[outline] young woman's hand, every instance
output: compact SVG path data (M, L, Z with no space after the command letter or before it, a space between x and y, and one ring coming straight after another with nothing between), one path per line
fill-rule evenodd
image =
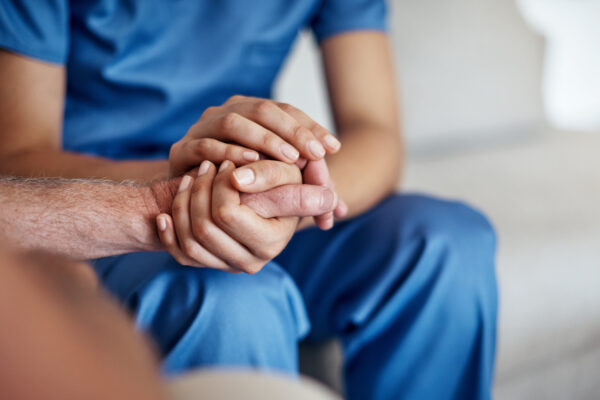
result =
M267 99L241 96L233 96L222 105L206 109L200 118L188 131L185 136L171 147L169 159L171 177L179 176L206 160L217 162L224 159L229 159L236 165L242 165L258 160L260 153L277 160L288 163L295 163L301 157L311 161L321 160L325 155L337 152L342 146L335 136L298 109L288 104L275 102Z

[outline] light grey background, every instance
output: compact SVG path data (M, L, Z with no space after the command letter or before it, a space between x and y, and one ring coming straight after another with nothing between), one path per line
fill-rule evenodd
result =
M497 269L501 293L498 352L495 397L501 399L600 399L600 180L600 134L551 131L545 124L541 91L545 44L543 39L527 27L512 0L394 0L391 5L391 37L403 103L403 129L409 148L404 181L398 184L402 190L417 191L464 200L483 210L492 220L498 232L499 244ZM298 106L331 128L319 58L311 38L304 34L282 74L276 92L278 98ZM330 381L339 375L339 355L327 354L325 365L314 358L313 363Z

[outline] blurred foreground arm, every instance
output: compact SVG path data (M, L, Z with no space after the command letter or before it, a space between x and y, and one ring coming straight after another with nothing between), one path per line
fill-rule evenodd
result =
M167 399L160 378L157 360L147 342L135 331L133 322L100 290L94 290L87 281L73 271L90 267L47 255L17 255L0 248L0 320L3 328L0 333L0 399L145 399L152 400Z

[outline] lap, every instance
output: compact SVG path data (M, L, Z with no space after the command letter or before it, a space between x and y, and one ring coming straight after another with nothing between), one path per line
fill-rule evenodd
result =
M287 342L294 343L308 332L310 326L301 295L289 274L273 262L266 265L261 272L254 275L228 273L206 268L182 267L165 252L155 253L135 253L95 260L93 265L107 289L121 301L134 315L138 327L152 336L160 351L167 359L178 358L173 364L180 366L182 357L189 358L189 353L198 352L197 359L185 363L197 365L222 362L236 364L241 356L232 351L242 353L255 342L260 347L261 338L279 344L280 350ZM257 357L254 353L245 358Z
M275 260L294 278L302 293L313 327L311 338L317 340L324 339L350 329L352 324L360 323L394 290L410 290L411 282L408 277L417 275L421 279L429 279L428 275L434 274L435 270L423 264L423 256L432 261L435 248L445 248L453 253L454 258L463 258L465 262L453 262L448 268L460 269L475 268L484 264L481 271L486 277L493 273L492 263L495 241L493 230L485 217L465 204L418 195L402 195L397 194L388 197L367 212L355 218L339 223L328 232L312 228L297 233L281 255ZM456 275L466 271L456 271Z
M107 288L121 300L137 316L139 325L151 326L139 315L142 306L151 308L154 316L160 310L170 316L168 308L183 309L190 313L200 311L208 296L222 308L236 308L242 316L247 309L250 314L258 310L252 296L261 298L268 303L275 299L292 304L291 311L303 332L308 329L304 307L305 303L313 327L312 338L318 339L336 335L348 328L348 323L360 323L393 290L405 288L408 276L417 272L422 275L432 274L431 270L422 267L415 272L415 265L422 254L424 244L451 247L458 257L488 257L494 246L493 230L481 214L462 204L418 195L392 195L367 212L355 218L339 223L331 231L322 231L312 228L297 233L281 255L256 275L230 274L208 269L181 267L166 253L136 253L96 260L94 266ZM168 336L161 331L174 326L158 318L154 329L162 332L156 336ZM453 263L469 268L477 263ZM268 313L270 307L265 307L259 312Z

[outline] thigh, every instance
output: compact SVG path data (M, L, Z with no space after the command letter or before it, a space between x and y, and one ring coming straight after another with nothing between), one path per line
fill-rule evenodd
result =
M310 340L321 340L351 331L368 320L392 297L401 293L405 298L402 304L418 301L426 286L438 278L443 278L449 286L462 285L461 276L466 273L474 280L481 275L483 284L493 280L493 257L495 245L494 232L486 218L479 212L463 204L419 195L392 195L367 212L355 218L339 223L328 232L313 228L298 232L284 251L276 260L295 280L303 295L312 325ZM440 266L444 266L444 273L440 273Z
M182 267L166 253L133 253L126 255L96 260L94 266L107 289L115 295L134 315L138 327L152 336L163 358L166 372L176 372L191 368L221 365L244 367L248 366L269 368L293 373L297 365L296 354L297 341L307 333L310 327L301 295L289 274L274 263L270 263L255 275L233 274L206 268Z

